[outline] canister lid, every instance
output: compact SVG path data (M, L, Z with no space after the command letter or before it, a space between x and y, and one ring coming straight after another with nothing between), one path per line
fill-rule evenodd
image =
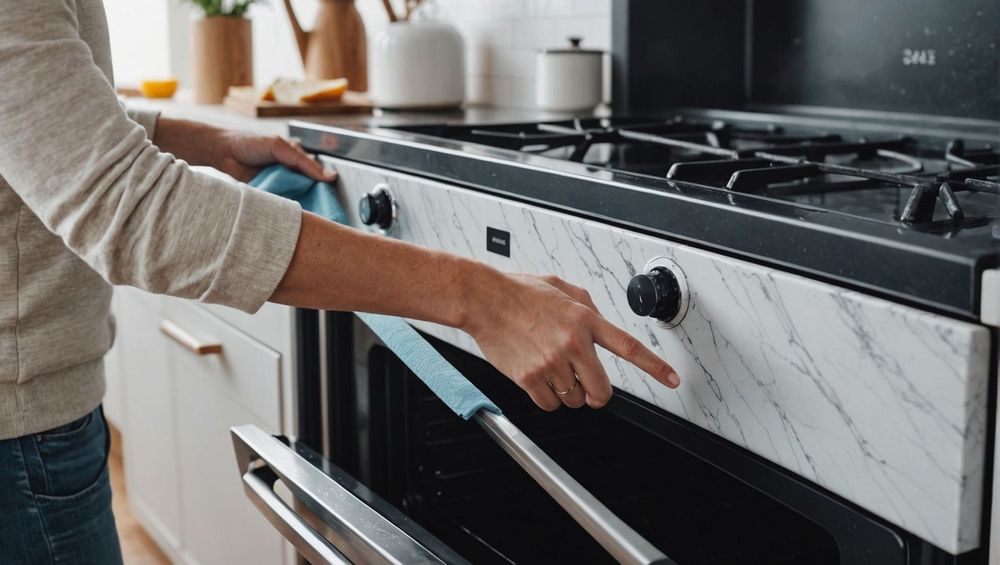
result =
M570 47L550 48L540 50L540 53L547 54L584 54L589 55L600 54L604 54L604 51L595 49L585 49L581 47L581 45L583 38L578 36L571 36L567 38Z

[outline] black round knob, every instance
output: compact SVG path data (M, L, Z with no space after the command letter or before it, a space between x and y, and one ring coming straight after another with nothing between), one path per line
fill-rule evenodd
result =
M630 308L638 315L651 317L663 321L669 321L676 317L680 310L682 298L680 286L676 277L670 270L664 267L655 267L647 273L635 275L631 280L627 288L627 296Z
M368 225L376 225L382 229L387 229L392 225L393 219L393 204L391 196L383 189L376 189L376 190L362 196L359 202L359 215L363 224Z

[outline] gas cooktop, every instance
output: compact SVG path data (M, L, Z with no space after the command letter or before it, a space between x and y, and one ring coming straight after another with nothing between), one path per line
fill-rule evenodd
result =
M442 181L721 252L972 319L978 319L981 273L1000 264L1000 123L986 120L945 121L939 118L865 113L777 113L685 108L663 117L599 118L499 124L439 124L344 128L294 121L290 131L307 149Z
M1000 152L987 142L967 143L962 137L923 139L902 135L872 137L801 126L780 126L773 123L745 123L680 115L667 118L592 119L493 125L414 126L398 129L586 164L590 166L689 183L729 192L780 200L812 208L870 219L948 237L1000 238Z

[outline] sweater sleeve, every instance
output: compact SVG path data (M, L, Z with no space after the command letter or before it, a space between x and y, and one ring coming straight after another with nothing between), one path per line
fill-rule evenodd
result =
M154 139L156 124L160 114L160 111L143 109L129 108L126 104L126 109L128 117L143 127L146 133L146 137L150 140Z
M252 313L267 300L287 270L298 238L302 213L298 204L251 188L243 184L194 171L187 164L159 151L149 140L144 126L128 118L106 77L95 64L88 45L80 39L73 7L64 0L0 0L0 119L0 173L33 213L75 253L112 284L137 286L148 291L227 305Z

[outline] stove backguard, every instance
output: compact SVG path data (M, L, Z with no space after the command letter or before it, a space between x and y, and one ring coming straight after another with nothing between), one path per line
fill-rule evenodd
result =
M613 6L614 109L631 113L664 111L682 106L797 111L803 107L877 111L1000 122L1000 5L994 0L725 0L706 2L695 0L616 0Z

